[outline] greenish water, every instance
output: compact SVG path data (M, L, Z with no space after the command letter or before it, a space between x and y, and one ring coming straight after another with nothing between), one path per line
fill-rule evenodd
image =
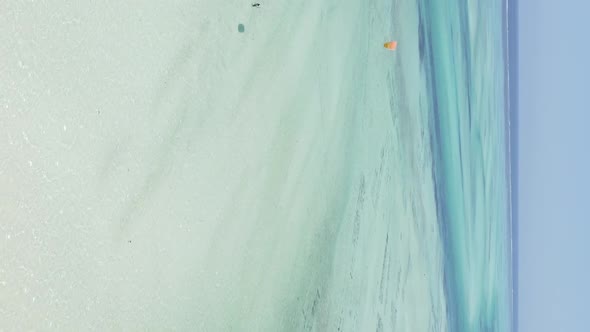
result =
M428 97L422 100L424 108L428 108L439 228L444 247L444 281L450 331L508 331L511 326L511 250L507 177L506 160L507 150L504 93L505 67L503 53L503 3L499 1L445 1L421 0L419 4L420 20L420 53L423 78L426 82Z
M505 127L502 4L497 1L380 1L332 0L303 2L271 1L254 10L248 2L198 0L172 3L78 2L49 9L38 2L8 2L0 23L0 36L6 40L0 61L5 79L0 81L0 131L5 135L0 166L0 221L0 285L0 330L119 331L510 331L510 240ZM383 49L384 41L398 40L396 51Z

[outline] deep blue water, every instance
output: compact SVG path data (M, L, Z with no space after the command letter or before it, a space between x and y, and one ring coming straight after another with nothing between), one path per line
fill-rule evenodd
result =
M506 92L505 19L505 4L500 1L477 1L455 0L446 1L420 0L419 4L420 22L419 26L420 54L423 78L427 86L430 138L433 156L438 224L444 246L445 294L451 331L510 331L512 324L512 258L510 218L510 190L509 143Z

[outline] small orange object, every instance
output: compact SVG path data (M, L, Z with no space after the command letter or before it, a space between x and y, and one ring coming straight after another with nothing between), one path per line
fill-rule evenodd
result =
M390 50L395 50L397 46L397 41L389 41L391 42L386 42L384 45L384 47Z

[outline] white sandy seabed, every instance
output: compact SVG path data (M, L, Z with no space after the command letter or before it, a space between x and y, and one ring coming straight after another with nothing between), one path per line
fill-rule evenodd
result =
M82 1L56 7L37 2L4 1L0 10L0 155L0 330L67 330L320 331L412 331L445 330L446 318L442 280L442 257L436 222L425 114L419 108L420 90L416 4L409 1L266 1L257 9L245 1L195 1L165 2L130 1L111 4ZM394 52L383 49L383 41L398 39L400 48Z

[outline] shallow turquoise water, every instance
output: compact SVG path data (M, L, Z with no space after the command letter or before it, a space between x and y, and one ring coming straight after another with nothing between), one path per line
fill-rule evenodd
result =
M268 2L258 9L237 1L213 2L198 0L163 5L156 3L84 4L47 8L36 2L9 2L0 26L6 35L0 66L7 79L1 81L0 132L5 133L0 174L0 196L7 198L0 209L0 250L7 258L0 263L0 330L65 330L338 331L509 331L510 251L505 161L501 3L497 2L416 0L368 1ZM393 39L400 41L397 51L384 50L383 42ZM244 33L235 30L244 23Z
M503 28L502 24L503 4L499 1L445 1L421 0L420 5L420 47L422 72L427 88L427 97L422 102L428 112L436 191L438 224L444 246L445 294L451 331L509 331L511 324L511 289L510 262L511 250L506 159L507 151L504 96L504 67L502 38Z

